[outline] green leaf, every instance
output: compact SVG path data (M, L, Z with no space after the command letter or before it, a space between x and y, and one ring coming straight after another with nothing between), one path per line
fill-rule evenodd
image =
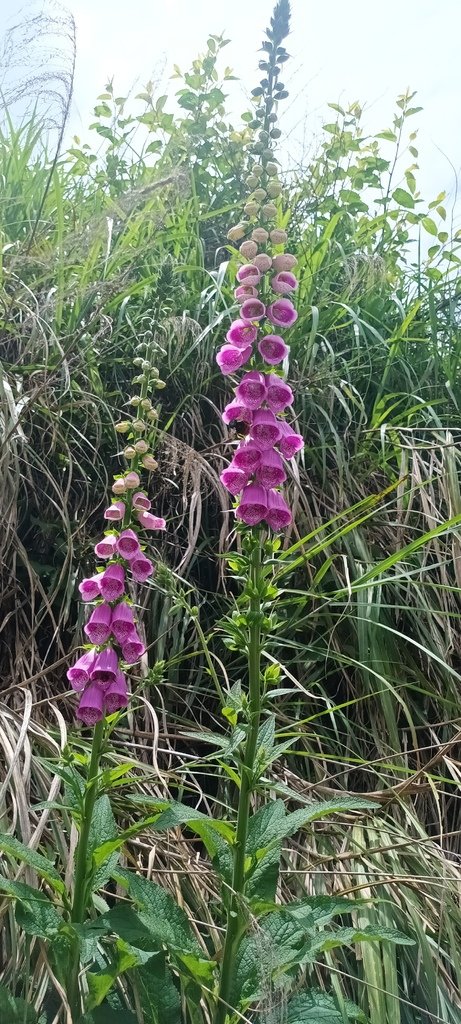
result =
M91 1024L138 1024L138 1018L129 1010L124 1007L119 1007L113 1006L106 999L102 1005L95 1008L91 1015ZM83 1023L86 1024L86 1016Z
M314 959L318 953L358 942L365 942L388 941L398 945L414 945L414 940L395 929L368 926L362 929L348 928L344 927L330 932L319 935L314 940L309 950L309 959Z
M64 890L64 884L61 879L52 862L47 858L35 851L30 849L11 835L0 834L0 851L7 855L11 856L23 863L31 867L57 891L62 893Z
M245 887L245 894L248 899L255 901L273 902L275 899L279 876L279 868L282 849L282 843L277 843L270 851L265 853L264 858L256 862L254 867L249 870L246 876Z
M15 915L18 924L27 934L39 936L45 938L52 938L56 935L62 923L62 918L55 906L43 892L24 883L11 881L5 878L0 877L0 891L16 899Z
M287 912L291 914L306 931L320 928L331 922L334 917L343 914L350 914L366 902L358 899L353 900L345 897L337 896L320 895L312 897L303 898L302 900L287 904L285 908Z
M313 803L284 816L278 808L271 820L269 812L266 819L261 818L265 825L259 836L254 825L258 815L250 820L247 849L250 854L262 849L271 849L277 842L294 834L302 827L314 821L339 812L375 810L376 804L361 798L347 797L339 797L332 800ZM284 807L282 801L277 800L272 804L268 804L262 811L280 804Z
M426 216L422 218L421 223L427 232L432 235L437 236L437 227L435 223L431 218Z
M132 947L145 951L158 952L161 944L144 923L132 907L122 903L117 903L104 917L104 921L108 929Z
M0 984L0 1019L3 1024L36 1024L37 1019L37 1015L34 1009L21 998L14 997L3 984Z
M285 1015L285 1024L344 1024L344 1014L338 1007L334 997L319 990L311 990L310 992L300 993L288 1002ZM360 1024L366 1024L367 1018L360 1008L347 999L343 1003L345 1013L348 1020L356 1021ZM275 1024L275 1017L270 1012L262 1017L261 1024Z
M400 205L405 207L409 209L413 209L415 205L415 201L412 195L407 191L401 188L397 188L392 194L393 199Z
M286 818L285 806L283 800L277 799L275 801L269 802L261 807L250 819L248 829L246 848L246 852L248 856L255 856L258 851L268 848L274 837L274 827L279 828L281 824Z
M103 795L96 801L91 823L88 847L88 854L92 856L93 869L92 884L92 891L96 890L105 884L110 877L118 861L118 850L121 844L118 839L116 822L112 810L108 795Z
M122 943L118 943L116 949L116 954L111 964L94 973L88 972L85 977L88 985L89 997L88 995L87 1006L89 1010L101 1004L121 974L130 968L136 966L138 962L136 955L130 950L124 948Z
M134 976L137 983L141 1007L149 1024L181 1024L181 1008L179 992L167 965L165 955L161 953L154 957L149 964L137 969Z
M127 889L133 901L138 907L140 920L160 946L186 953L192 953L201 957L202 951L192 932L189 922L185 913L168 892L162 887L150 880L140 877L132 872L119 868L114 874L115 879Z

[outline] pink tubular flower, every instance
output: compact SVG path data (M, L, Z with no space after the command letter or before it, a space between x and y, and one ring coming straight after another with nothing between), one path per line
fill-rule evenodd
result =
M141 511L149 511L151 507L151 502L147 496L141 491L134 494L132 500L132 506L134 510Z
M279 335L264 335L258 345L258 349L265 362L271 365L276 365L282 361L287 355L289 351L288 347Z
M117 543L117 550L120 556L126 559L132 558L134 554L136 554L139 549L139 541L136 533L131 529L127 529L120 534Z
M226 338L229 344L233 345L240 349L245 348L250 345L256 340L258 333L258 329L256 326L239 319L232 323L226 335Z
M239 445L235 452L232 462L233 465L238 468L248 472L253 472L259 464L261 457L261 453L258 447L251 441L245 441Z
M92 668L93 669L96 653L93 649L84 653L67 672L67 677L73 689L76 691L82 690L89 681Z
M284 458L288 459L292 459L296 453L300 451L304 446L304 440L301 434L297 433L289 424L282 420L279 423L281 433L281 437L279 443L279 449Z
M223 345L216 355L216 361L221 371L225 376L233 373L241 367L250 357L252 350L250 345L246 349L238 348L234 345Z
M272 278L271 287L273 291L279 294L285 294L296 290L298 286L298 281L294 274L288 271L281 271Z
M101 558L110 558L114 556L116 549L117 536L114 534L107 535L95 545L94 550L96 555Z
M83 579L79 585L79 590L83 601L92 601L100 595L100 585L102 577L101 574L97 574L91 577Z
M135 621L132 607L125 602L121 602L114 607L112 615L112 632L118 644L123 644L132 633L135 628Z
M122 566L118 564L110 564L105 571L100 577L100 593L104 600L109 602L117 600L121 597L124 591L125 576L125 572Z
M243 379L237 387L235 392L236 398L242 402L247 407L253 410L260 408L266 396L266 382L263 374L257 371L250 371L244 375Z
M234 296L237 301L241 303L249 298L253 298L257 297L258 293L257 288L252 286L246 285L241 285L234 289Z
M122 646L122 655L125 662L132 664L135 662L145 653L146 649L144 644L135 629L133 631L127 640Z
M282 298L277 300L267 307L267 318L275 325L281 327L290 327L296 322L298 315L291 301L287 299Z
M220 480L230 493L235 496L240 493L248 482L249 478L249 473L231 463L228 467L226 467L220 475Z
M109 686L104 695L105 699L106 713L110 715L127 706L128 702L127 688L126 679L123 673L119 671L115 680Z
M288 406L292 404L294 400L294 395L290 386L283 380L275 374L271 374L266 378L267 386L266 402L270 409L275 413L281 412Z
M115 679L118 671L118 660L116 652L110 647L107 647L100 652L96 654L94 663L90 673L90 679L92 683L98 683L104 689Z
M257 266L253 264L245 264L238 269L236 277L240 284L248 285L254 287L258 285L261 278L261 274Z
M250 321L261 320L266 314L266 306L258 299L252 298L246 300L241 307L241 315L243 319Z
M166 530L166 521L164 518L156 516L147 511L142 511L137 516L139 524L145 529L158 530Z
M245 487L242 497L236 512L236 517L249 526L258 525L266 515L268 508L267 495L265 489L258 485L252 484Z
M223 423L229 424L235 421L240 421L248 423L251 423L253 416L252 412L241 402L234 400L227 404L222 414Z
M286 479L286 473L284 469L282 459L279 453L273 449L270 449L261 453L260 463L256 471L256 481L264 487L268 489L276 487L282 484Z
M125 512L125 505L123 501L118 501L113 503L105 510L104 515L104 519L115 521L119 521L123 519Z
M279 424L271 410L260 409L254 413L253 422L251 426L251 437L258 448L262 451L272 448L279 440L281 436L281 430Z
M265 516L265 521L274 531L278 531L288 526L292 520L291 512L282 494L274 490L267 491L268 507Z
M112 611L109 605L106 604L96 605L87 623L84 627L84 631L90 642L98 646L104 643L109 639L111 632L111 627Z
M125 488L130 490L138 488L140 485L140 478L137 472L131 471L124 478Z
M130 561L130 568L134 578L139 583L144 583L155 571L155 565L141 552Z
M82 694L76 714L76 717L86 726L92 726L102 719L104 706L104 694L101 686L95 682L91 682L86 688Z

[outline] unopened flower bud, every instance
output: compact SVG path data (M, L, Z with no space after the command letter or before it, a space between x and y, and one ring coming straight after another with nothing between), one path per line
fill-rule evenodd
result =
M138 432L140 432L146 429L146 425L143 419L135 419L133 422L133 429Z
M129 401L132 406L136 407L140 405L141 400L140 396L132 396Z
M272 259L272 265L276 273L283 271L291 271L298 261L295 256L289 253L279 253Z
M263 207L261 212L264 219L272 219L276 216L277 210L276 206L272 203L266 203Z
M156 421L158 418L158 412L154 409L150 409L147 413L147 417L149 421Z
M151 471L155 471L158 467L158 463L152 455L147 454L142 457L142 464L145 469Z
M166 387L166 382L162 380L159 379L154 382L156 390L157 389L162 389Z
M258 178L262 177L263 171L263 170L262 166L258 164L254 164L251 169L251 173L254 175Z
M258 269L261 273L265 273L271 267L272 263L271 257L265 253L262 253L254 257L254 264Z
M120 494L124 494L126 490L125 483L124 479L116 479L112 485L112 492L117 495Z
M270 133L271 138L275 140L280 138L282 133L280 129L276 128L273 128Z
M265 144L267 144L269 140L269 133L265 130L261 130L259 133L259 141Z
M267 230L261 227L253 229L252 235L252 239L258 243L266 243L269 236Z
M141 405L142 409L144 410L148 410L150 409L152 404L150 398L146 398L142 400Z
M128 432L131 426L131 422L127 420L123 420L125 421L121 421L115 425L115 428L116 432L120 433L124 433Z
M129 490L137 488L140 486L140 480L139 475L135 472L130 472L125 476L123 481L125 489L129 489Z
M242 225L243 224L239 224L234 226L228 231L227 236L228 240L234 242L239 240L244 237L245 231Z
M278 197L281 193L282 187L279 181L273 180L268 183L267 188L267 192L270 197L274 198Z
M277 173L277 165L273 161L269 161L266 165L266 172L269 177L274 177Z
M259 207L259 203L251 201L245 204L244 210L245 214L250 217L254 216L258 213Z
M258 251L257 243L251 240L247 240L242 243L239 248L239 252L245 260L251 261Z
M288 237L286 231L279 229L274 229L270 234L270 238L272 243L276 245L279 244L285 244Z
M253 174L249 174L246 180L246 183L250 189L252 189L256 187L258 183L258 177Z
M130 445L125 448L123 453L124 457L128 460L130 460L134 458L136 453L135 448L131 445Z
M136 442L134 446L135 452L141 454L145 454L148 450L148 445L145 440L140 439L140 440Z
M143 375L138 375L132 379L132 383L135 384L143 384L145 379Z
M147 372L151 370L151 368L150 364L147 360L143 360L141 361L142 365L142 370L145 372Z
M133 359L133 365L137 367L141 367L142 366L144 361L142 357L138 356Z
M266 197L266 191L264 188L260 187L256 189L254 193L254 197L258 202L262 202Z
M157 367L153 366L151 368L151 376L154 378L158 378L159 376L159 371Z

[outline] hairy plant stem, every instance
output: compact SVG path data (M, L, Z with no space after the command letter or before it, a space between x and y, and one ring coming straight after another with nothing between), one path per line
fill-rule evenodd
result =
M248 661L248 708L249 722L241 774L232 880L232 890L227 911L226 934L223 952L218 1000L214 1024L224 1024L229 1008L229 1000L236 955L246 920L242 898L244 890L246 847L251 796L254 788L254 770L261 711L261 546L258 538L251 553L250 560L250 580L251 586L249 628Z
M71 923L80 925L84 920L87 908L88 888L88 841L97 793L97 781L104 728L104 718L95 725L88 776L83 800L81 828L76 850L74 891L70 917ZM71 1010L73 1024L77 1024L81 1017L81 1003L79 987L80 955L79 943L76 943L67 989L68 999Z

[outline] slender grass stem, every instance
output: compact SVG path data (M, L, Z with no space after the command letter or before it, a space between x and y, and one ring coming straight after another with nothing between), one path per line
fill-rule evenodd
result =
M251 797L254 786L254 768L261 712L261 598L260 594L261 572L261 547L258 541L251 554L250 571L251 590L249 626L248 664L249 690L248 694L249 706L249 723L242 768L239 797L232 881L232 890L227 913L226 930L215 1024L224 1024L228 1012L235 959L245 921L242 899L244 890L246 845Z

